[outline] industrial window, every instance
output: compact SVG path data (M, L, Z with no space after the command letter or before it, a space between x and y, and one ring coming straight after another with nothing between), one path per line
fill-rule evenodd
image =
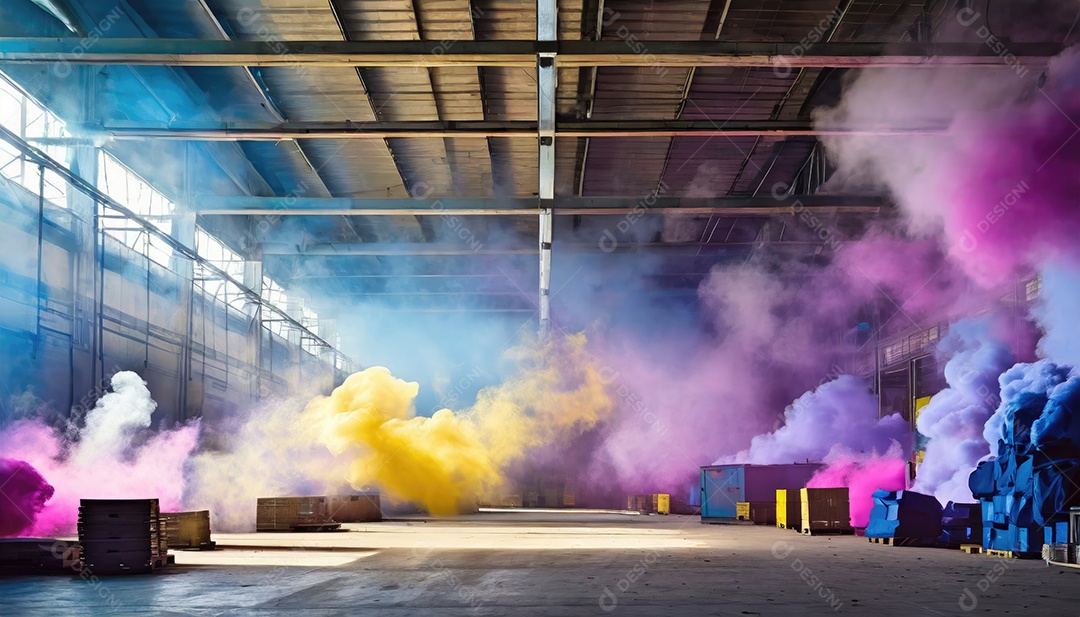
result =
M0 125L41 149L52 158L66 164L69 158L69 148L61 142L70 137L63 122L24 92L4 74L0 72ZM19 184L37 196L41 180L41 171L39 167L26 159L7 142L0 140L0 175ZM52 170L44 170L44 198L60 206L67 207L68 184Z
M198 254L212 264L236 280L242 281L244 274L244 259L216 237L197 225L195 231L195 249ZM199 277L198 284L206 294L214 298L219 299L233 307L241 310L248 302L248 297L239 287L209 272L205 272L203 277Z
M196 226L195 237L195 249L198 254L234 278L240 280L244 275L244 259L237 253L232 250L216 237L200 227Z
M171 233L172 219L176 206L165 196L107 152L101 151L99 162L99 177L98 188L121 204L127 207L165 233Z
M98 176L98 188L114 200L136 213L150 224L167 234L172 232L172 217L175 207L169 199L107 152L101 151L99 155ZM167 242L147 232L142 224L125 216L101 207L99 212L102 230L125 245L165 267L169 267L173 249Z
M316 312L303 306L300 310L299 320L314 336L319 336L318 320L318 316ZM301 339L301 345L303 349L315 355L320 346L315 340L304 335Z
M301 306L298 312L295 306L290 306L290 298L282 286L268 276L264 276L263 283L263 299L269 303L290 315L317 336L318 332L318 316L315 311ZM288 329L296 327L278 315L264 316L264 327L280 337L287 338ZM313 353L320 347L309 337L301 335L301 348ZM296 305L296 298L292 303Z
M287 310L288 302L288 296L283 288L272 279L264 276L262 296L264 300L284 311ZM279 315L264 315L264 321L262 325L275 334L284 338L286 337L287 323Z
M1041 290L1041 277L1037 275L1033 278L1025 283L1025 297L1028 302L1032 302L1037 299Z

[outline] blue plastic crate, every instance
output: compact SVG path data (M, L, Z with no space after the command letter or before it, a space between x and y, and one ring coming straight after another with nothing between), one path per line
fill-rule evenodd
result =
M1067 544L1069 541L1069 526L1067 521L1061 521L1048 524L1043 528L1044 535L1043 540L1043 544Z

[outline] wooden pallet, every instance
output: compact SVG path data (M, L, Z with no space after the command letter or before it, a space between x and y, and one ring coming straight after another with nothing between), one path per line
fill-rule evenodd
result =
M166 555L160 555L152 556L150 562L151 570L155 570L166 566L175 564L175 557L170 554Z
M324 522L322 523L299 523L291 526L291 531L298 532L321 532L340 531L341 523L331 522Z
M981 554L983 550L981 544L961 544L959 548L962 551L969 554Z
M906 546L929 547L933 547L936 543L935 539L929 538L907 537L896 538L894 537L886 537L884 538L868 538L869 542L873 544L878 544L890 546Z
M843 529L831 528L818 529L808 528L801 528L801 533L805 535L854 535L854 529L852 528Z
M170 550L197 551L212 550L216 550L216 541L210 541L210 542L198 545L199 546L181 546L175 547L169 546Z
M1041 553L999 550L993 549L986 549L984 553L990 556L1004 558L1029 559L1042 559Z

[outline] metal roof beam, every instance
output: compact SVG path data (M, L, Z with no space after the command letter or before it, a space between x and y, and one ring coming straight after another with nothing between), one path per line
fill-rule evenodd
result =
M203 215L296 216L398 216L402 215L507 216L537 216L540 212L536 198L443 199L380 199L220 196L199 196L193 200L192 210ZM688 198L670 197L554 197L554 215L638 215L658 213L747 216L772 216L806 211L853 214L879 214L891 211L887 197L874 196L816 194L743 197Z
M368 256L406 258L418 258L454 256L493 255L511 256L526 255L539 255L537 247L497 247L477 249L461 244L403 243L354 243L343 242L306 246L284 243L263 243L262 248L263 256L361 257ZM585 254L636 253L651 255L669 255L695 257L714 251L725 251L738 247L744 251L761 244L760 240L723 243L694 242L678 243L648 242L620 242L617 246L601 247L599 243L560 243L556 245L560 251ZM822 241L770 241L768 246L799 247L817 247L822 245Z
M560 68L576 68L594 66L655 66L680 67L727 66L771 66L784 70L806 67L877 67L976 66L1008 68L1012 65L1042 65L1065 49L1060 43L1010 43L1007 60L985 43L871 43L853 42L819 43L806 48L790 43L703 41L648 41L648 54L638 54L624 41L534 41L516 40L494 41L459 41L447 50L442 41L288 41L116 38L99 38L91 46L82 38L40 38L0 37L0 64L34 64L47 63L197 66L292 66L301 65L371 67L386 66L501 66L533 68L538 54L557 54Z
M539 125L532 121L418 121L355 123L347 122L296 122L274 123L240 122L213 123L207 122L176 123L134 122L111 123L104 126L68 127L79 132L83 139L139 140L148 139L214 141L278 141L286 139L366 139L483 137L506 138L536 137ZM931 135L945 132L947 127L940 125L901 127L869 126L838 127L817 126L811 121L729 121L720 126L713 121L559 121L554 131L555 137L634 137L679 136L703 137L720 136L797 136L848 135L852 136Z

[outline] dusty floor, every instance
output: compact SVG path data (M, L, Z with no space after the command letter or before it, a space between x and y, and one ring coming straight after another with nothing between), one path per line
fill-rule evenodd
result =
M214 534L222 551L176 553L177 565L154 575L106 578L88 582L76 577L0 577L0 615L251 615L268 616L371 614L411 617L431 615L829 615L833 614L914 615L1010 614L1080 616L1080 570L1047 567L1042 561L1005 560L947 550L880 546L852 536L806 537L790 531L762 527L702 525L697 517L630 516L613 514L491 513L436 521L419 519L350 526L348 531L320 534Z

